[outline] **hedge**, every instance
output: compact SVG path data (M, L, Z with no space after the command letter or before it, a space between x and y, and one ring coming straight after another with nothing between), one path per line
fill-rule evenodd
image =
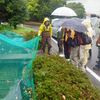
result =
M33 63L33 71L35 78L35 85L36 91L35 89L37 96L37 100L100 100L100 91L96 89L90 81L85 73L84 73L79 69L78 69L74 66L68 62L63 58L61 58L57 56L50 56L44 55L42 56L38 56L36 60Z

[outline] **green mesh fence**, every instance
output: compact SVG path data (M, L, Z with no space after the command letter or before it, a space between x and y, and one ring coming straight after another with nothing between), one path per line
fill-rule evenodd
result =
M31 100L32 97L33 99L36 100L35 93L34 79L31 71L32 67L32 63L36 56L39 40L41 38L37 37L36 37L28 41L24 41L23 37L20 36L15 33L7 31L4 31L6 32L0 33L0 100Z

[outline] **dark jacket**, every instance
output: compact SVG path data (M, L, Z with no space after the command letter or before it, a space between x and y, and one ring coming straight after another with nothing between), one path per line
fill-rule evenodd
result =
M100 34L96 42L97 47L98 46L100 46Z

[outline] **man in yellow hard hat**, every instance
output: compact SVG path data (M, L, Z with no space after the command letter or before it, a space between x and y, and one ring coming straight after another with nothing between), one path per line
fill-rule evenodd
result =
M52 29L49 18L45 17L47 18L44 18L44 20L39 29L38 36L40 36L41 34L42 38L42 45L41 50L42 48L43 53L45 53L46 45L47 43L48 49L48 53L50 56L51 44L52 30Z

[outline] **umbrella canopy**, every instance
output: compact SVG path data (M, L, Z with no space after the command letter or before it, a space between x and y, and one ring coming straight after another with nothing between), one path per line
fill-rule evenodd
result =
M56 9L52 12L51 16L52 15L55 16L59 16L68 17L77 16L77 15L71 8L65 7L60 7Z
M70 28L74 30L80 32L84 32L82 33L87 32L87 28L82 24L82 20L77 18L78 19L74 18L76 19L73 18L71 19L66 19L62 25L61 26L63 27Z
M59 27L67 20L65 19L60 18L56 18L51 21L53 22L51 22L54 27Z

